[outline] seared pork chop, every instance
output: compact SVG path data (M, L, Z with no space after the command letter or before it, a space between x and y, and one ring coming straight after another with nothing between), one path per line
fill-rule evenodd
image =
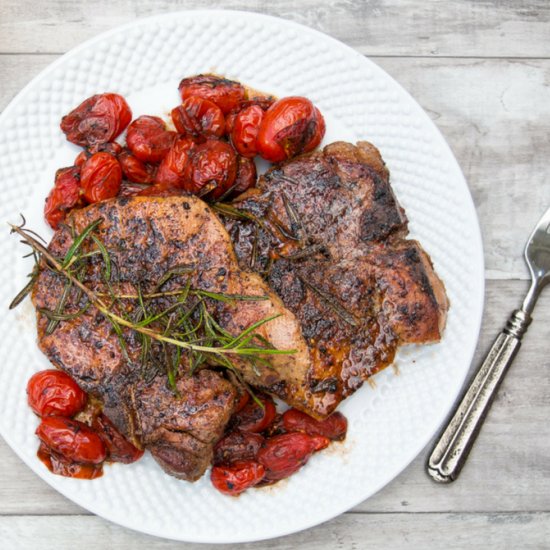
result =
M406 239L407 219L390 186L389 174L377 149L371 143L361 142L356 146L338 141L320 151L304 155L273 168L260 178L257 187L238 198L224 219L238 254L241 268L258 270L299 320L310 351L311 361L306 384L296 387L276 387L269 390L284 398L300 396L313 416L323 416L332 412L342 399L354 392L366 379L392 362L399 344L436 342L440 339L444 328L448 304L444 287L434 270L429 257L418 242Z
M56 232L49 246L51 253L62 258L73 242L72 229L78 234L94 220L102 220L94 234L103 242L111 259L111 286L115 294L131 295L152 293L166 273L182 266L189 267L187 274L171 278L166 289L183 287L189 279L191 288L220 293L262 298L257 300L224 302L207 299L208 307L221 326L235 336L254 323L272 316L279 316L255 330L276 349L296 349L292 355L270 356L270 366L234 359L234 363L248 381L256 386L270 386L279 381L298 385L305 379L309 365L309 353L296 318L258 275L240 270L228 234L219 220L201 200L194 197L118 199L100 203L71 213L65 226ZM110 323L92 306L72 319L63 320L50 335L46 330L49 320L41 311L55 309L64 291L65 281L63 277L44 267L41 271L33 292L33 300L37 310L39 346L53 363L70 374L82 388L103 401L106 413L120 430L138 446L150 448L154 456L169 473L191 481L200 477L210 460L214 443L220 437L233 409L235 390L218 372L203 370L193 377L186 375L186 362L182 361L181 376L177 384L179 395L168 389L166 372L159 372L149 380L144 379L140 363L141 341L134 331L124 330L125 351ZM96 293L109 296L109 290L101 275L104 265L100 255L91 257L85 272L81 274L83 282ZM67 315L82 309L83 298L74 290L69 293L64 310ZM137 300L124 300L124 307L114 301L112 307L116 312L123 308L127 314L138 308ZM92 239L85 242L82 253L98 250Z

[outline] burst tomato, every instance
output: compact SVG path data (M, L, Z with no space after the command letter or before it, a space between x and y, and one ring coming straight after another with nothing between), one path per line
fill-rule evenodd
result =
M224 436L216 445L214 451L214 464L219 464L223 463L227 464L244 460L254 460L265 439L260 434L235 430Z
M310 150L317 146L324 134L324 130L320 126L324 126L324 121L319 120L314 106L307 98L294 96L278 100L268 109L263 118L257 137L257 151L265 159L272 162L279 162L285 160L305 151L306 149Z
M27 392L28 404L35 413L40 416L53 416L51 415L70 417L81 411L85 407L87 400L87 395L77 384L71 377L62 371L53 369L48 369L34 374L29 380L27 386Z
M94 203L111 198L115 197L119 192L122 179L122 170L120 164L116 158L110 154L105 152L94 153L84 164L81 173L81 184L84 194L84 198L90 203Z
M238 106L238 104L246 98L246 92L244 87L239 82L233 81L213 75L199 75L183 79L179 85L179 89L182 101L191 96L197 96L212 101L226 114Z
M91 154L88 150L85 149L78 154L74 161L74 166L81 168L88 158L90 158Z
M160 164L155 179L155 183L165 188L175 187L178 188L184 188L189 184L186 180L189 176L191 158L196 146L195 142L191 138L185 137L180 137L174 143Z
M322 448L321 441L302 433L285 433L287 434L277 435L267 439L262 448L258 451L257 458L258 462L264 466L266 470L265 480L274 481L282 479L290 476L302 467L309 459L312 454L320 448Z
M231 141L237 152L244 157L251 158L257 154L257 147L256 143L259 130L262 121L264 117L264 112L260 106L256 105L252 105L238 112L235 118L231 134Z
M225 126L225 121L224 116L220 108L214 103L207 99L195 96L190 96L183 100L181 105L175 108L171 112L171 117L176 128L179 133L196 138L202 137L207 138L213 138L220 137L224 134Z
M236 155L233 149L228 143L215 140L209 140L195 148L188 166L187 176L183 185L186 190L199 196L208 196L215 199L220 197L231 188L236 178L237 168Z
M59 225L65 218L67 213L73 208L78 205L81 198L80 168L74 166L60 169L56 172L55 183L46 200L44 210L45 219L53 229L57 229Z
M253 461L241 461L230 465L217 465L212 468L211 477L212 483L217 490L227 495L234 496L238 495L247 489L256 485L263 479L265 471L263 466Z
M258 404L255 400L250 400L241 411L233 415L232 424L242 431L253 432L261 432L269 426L276 416L276 408L272 398L266 395L261 395L257 397L262 403L263 407Z
M239 155L237 158L237 175L231 191L231 196L237 196L248 189L253 187L256 185L257 175L256 165L252 159L246 158Z
M121 166L124 177L132 183L149 184L153 183L157 167L151 164L145 163L140 160L128 150L123 150L118 156L117 158Z
M344 440L347 430L347 420L344 415L339 412L334 413L324 420L319 421L302 412L295 409L288 409L283 415L283 421L285 429L290 432L294 431L301 432L311 435L318 435L326 437L332 440Z
M130 123L132 115L130 108L122 96L112 93L105 93L92 96L82 103L67 115L62 118L61 128L70 142L83 146L93 146L114 140Z
M122 152L123 148L119 143L115 142L109 142L105 143L97 144L88 148L89 154L94 154L98 152L106 152L114 156L118 155Z
M85 424L77 421L62 417L56 416L50 416L42 419L42 420L36 431L36 434L44 444L56 453L71 461L90 464L98 464L104 461L106 457L106 449L104 444L100 437Z
M237 396L236 401L234 413L236 413L242 410L250 400L250 394L244 389L242 388L240 389L241 393Z
M129 125L126 138L127 145L130 150L136 157L142 161L155 163L160 162L167 153L177 137L177 133L172 131L168 131L163 120L158 117L144 115L139 117Z
M38 457L48 468L52 473L66 477L82 479L94 479L102 476L103 472L102 464L87 464L77 463L67 459L62 456L55 453L45 445L41 443L37 452Z
M108 452L108 456L110 460L127 464L137 461L143 456L144 452L137 448L124 437L115 427L108 417L101 413L93 419L92 426L103 442Z

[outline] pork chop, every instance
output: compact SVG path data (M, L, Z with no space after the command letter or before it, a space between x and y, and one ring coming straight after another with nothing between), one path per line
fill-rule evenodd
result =
M56 232L49 246L50 252L60 258L64 257L74 240L92 221L102 220L93 234L105 247L110 257L111 269L110 289L104 279L105 264L95 242L90 238L83 243L82 254L92 253L80 277L87 286L100 295L137 296L138 289L144 295L152 293L166 274L182 266L188 266L186 274L173 277L163 291L189 284L192 289L257 298L252 300L217 301L206 298L207 306L223 329L234 335L263 319L278 316L254 331L276 349L295 349L291 355L271 356L268 364L232 359L244 378L256 386L272 386L277 380L298 385L305 379L309 361L309 353L296 318L258 275L240 270L228 235L221 222L201 200L194 197L128 198L106 201L72 212L65 225ZM191 481L201 476L210 461L213 445L221 435L234 407L235 389L219 372L205 369L190 377L184 359L181 363L176 393L168 388L166 371L144 373L140 360L143 342L133 330L123 330L124 348L111 325L95 307L89 307L74 318L69 317L83 308L86 299L74 289L70 289L62 312L67 315L50 334L46 329L50 321L43 311L55 311L64 292L66 283L64 277L43 266L33 291L33 300L37 310L39 346L53 363L70 374L82 388L103 401L106 413L123 433L138 446L151 449L153 455L169 473ZM112 309L119 314L130 315L139 308L137 299L113 300Z
M403 344L437 342L444 330L448 302L443 284L435 272L429 257L418 242L407 239L407 219L392 190L387 169L377 149L371 143L361 142L355 146L337 141L321 151L310 153L276 166L261 177L256 188L236 199L229 208L219 207L234 244L242 268L258 270L297 318L310 350L311 362L306 384L299 387L267 388L281 397L300 397L313 416L325 416L373 374L392 363L397 347Z

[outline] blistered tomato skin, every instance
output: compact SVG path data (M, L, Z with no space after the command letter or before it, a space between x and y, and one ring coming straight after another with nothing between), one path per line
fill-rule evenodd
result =
M140 160L144 162L159 163L166 154L178 136L177 132L168 131L163 120L158 117L145 115L139 117L129 125L126 137L127 146L134 155Z
M78 413L85 407L87 400L87 395L76 383L71 377L62 371L53 369L48 369L34 374L29 380L27 386L27 393L28 403L32 410L38 415L43 417L55 415L60 416L71 417Z
M257 173L256 166L253 160L239 155L237 158L237 175L230 193L231 197L235 197L247 190L255 186L257 181Z
M238 112L235 118L231 134L231 141L237 152L244 157L253 158L257 153L257 147L256 142L260 126L264 117L264 112L260 106L256 105L252 105Z
M91 156L84 164L81 171L81 184L85 199L90 203L94 203L111 198L115 197L119 192L122 180L122 169L117 159L109 153L104 152L100 152Z
M233 415L232 420L233 425L242 431L253 432L261 432L267 428L275 418L276 414L276 407L271 397L262 395L256 397L263 403L263 408L255 401L251 399L241 411Z
M98 152L106 152L114 156L118 155L122 152L123 148L119 143L115 142L109 142L105 143L97 144L88 148L89 154L94 154Z
M319 109L315 107L314 110L315 110L316 128L314 133L310 140L304 147L303 152L309 152L313 150L318 147L324 137L326 130L326 126L324 118Z
M142 162L128 150L123 150L117 157L121 167L124 177L131 182L142 184L149 184L153 183L157 168L156 166Z
M124 98L118 94L107 93L91 96L67 115L63 117L60 126L69 141L78 145L91 147L114 140L130 123L132 115L130 108Z
M219 464L223 463L228 464L238 461L255 459L258 452L264 442L264 438L259 433L245 432L236 430L224 436L216 445L214 451L214 464Z
M238 106L240 102L246 99L246 92L244 87L239 82L233 81L213 75L199 75L183 79L179 85L179 89L182 101L191 96L197 96L213 102L222 110L223 114L228 114L230 111Z
M263 447L258 451L257 459L265 468L266 472L265 479L271 481L276 481L288 477L300 469L309 459L313 453L322 448L319 441L303 433L289 433L278 435L267 439Z
M108 452L108 456L109 460L127 464L132 463L138 460L143 456L144 452L137 448L124 437L115 427L108 417L101 413L93 419L92 426L103 442Z
M225 118L220 108L214 103L207 99L195 96L191 96L182 101L181 105L175 108L171 112L171 117L177 131L181 134L196 138L219 138L224 134L225 126Z
M57 229L59 225L65 218L68 212L79 204L82 192L81 190L80 171L79 167L74 166L60 169L56 172L55 183L46 200L44 210L45 219L53 229Z
M247 489L256 485L263 479L265 471L263 466L254 461L242 461L227 465L217 465L212 468L211 477L212 483L216 489L225 494L231 496L237 496Z
M188 183L186 180L189 176L191 158L196 147L196 143L191 139L187 137L180 137L174 143L159 165L155 180L155 184L167 188L185 188Z
M226 142L215 140L209 140L197 146L193 152L188 168L186 177L183 186L190 193L215 199L219 198L231 188L235 181L237 173L236 155L232 147Z
M77 156L74 161L74 166L81 168L88 158L90 158L91 154L88 150L82 150Z
M107 455L105 445L99 436L86 425L80 422L66 418L57 416L50 416L42 419L42 420L36 431L36 434L44 444L56 453L71 461L88 464L98 464L104 461Z
M279 162L293 157L303 152L310 144L317 132L318 124L315 108L308 98L294 96L279 99L266 111L257 136L257 149L262 158L271 162Z
M283 415L283 421L285 429L290 432L295 431L302 432L314 436L323 436L333 440L344 440L347 430L347 420L344 415L339 412L335 412L327 418L321 421L315 419L302 412L295 409L288 409Z
M48 468L52 473L66 477L82 479L95 479L102 476L103 472L102 464L89 464L77 463L66 459L62 456L55 453L45 445L41 443L37 452L38 457Z

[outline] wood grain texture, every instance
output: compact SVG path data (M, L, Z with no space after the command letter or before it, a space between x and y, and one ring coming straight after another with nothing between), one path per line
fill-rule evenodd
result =
M196 1L192 0L153 0L146 2L99 0L92 2L68 2L64 0L41 2L30 0L2 0L0 15L0 51L21 53L63 52L105 30L141 17L177 10L207 8L219 8L257 11L293 20L334 36L367 55L513 57L550 57L550 44L548 40L548 27L550 20L550 5L546 0L514 1L439 0L428 2L413 0L281 0L272 3L259 0L227 0L222 4L215 0Z
M243 549L293 550L298 547L305 550L333 549L344 550L374 549L379 550L389 549L394 550L436 548L444 548L448 550L480 549L539 550L545 548L550 537L550 513L523 514L519 513L481 514L432 513L424 514L374 514L345 514L315 529L268 541L238 545ZM76 547L83 548L107 548L111 550L165 550L179 548L190 550L232 550L237 545L209 545L176 543L133 532L92 516L77 516L69 519L59 516L24 517L19 516L9 517L0 517L0 538L4 548L23 550L72 550Z

